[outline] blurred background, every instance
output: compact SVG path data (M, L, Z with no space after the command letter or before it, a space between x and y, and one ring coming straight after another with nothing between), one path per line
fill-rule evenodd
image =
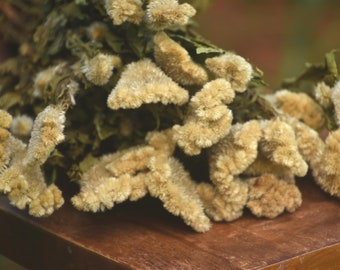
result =
M271 89L277 89L284 78L295 76L302 71L306 62L322 62L326 52L336 48L340 48L340 1L334 0L289 0L281 1L259 0L213 0L205 11L196 15L199 22L199 32L213 43L224 49L234 51L248 60L263 71L265 80L269 84ZM202 2L207 1L197 0Z

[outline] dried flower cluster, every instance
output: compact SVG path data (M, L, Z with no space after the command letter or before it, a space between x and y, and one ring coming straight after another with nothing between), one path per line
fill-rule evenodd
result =
M210 221L231 221L241 217L246 207L256 216L274 218L284 212L296 212L303 199L295 181L295 176L302 177L311 169L317 185L330 194L340 198L340 172L336 169L340 150L340 84L337 73L325 67L308 92L294 91L305 76L297 77L287 89L268 94L261 93L261 73L240 55L217 48L189 30L191 17L196 13L194 6L174 0L153 0L57 1L49 0L51 8L46 12L45 21L32 21L32 37L20 42L19 55L0 64L0 191L7 195L11 203L21 209L29 206L29 213L35 216L46 216L62 206L64 201L60 191L54 183L66 175L79 184L81 190L70 199L78 210L95 212L107 210L126 200L136 201L148 194L161 200L169 212L180 217L197 232L206 232L211 226ZM209 168L209 179L194 179L192 167L185 160L194 160L195 156L204 160ZM328 129L328 136L324 141L317 132Z

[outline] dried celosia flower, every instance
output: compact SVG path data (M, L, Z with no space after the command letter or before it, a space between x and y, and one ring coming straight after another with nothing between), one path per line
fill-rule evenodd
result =
M96 55L96 56L89 60L86 60L84 66L83 64L82 70L85 75L86 78L94 84L97 85L102 85L107 84L113 73L113 68L118 68L121 64L121 59L117 56L100 53Z
M331 98L331 88L322 81L317 84L314 90L314 94L316 99L321 106L325 108L327 108L331 107L332 103Z
M334 106L334 116L337 123L338 127L340 127L340 81L338 82L337 82L331 90L331 99Z
M274 218L279 215L285 211L292 212L296 211L297 208L301 206L302 201L301 194L299 190L296 185L285 183L287 182L277 179L275 175L270 174L266 174L259 177L249 180L249 196L247 206L254 215L261 217Z
M317 129L321 128L325 122L325 117L322 108L310 97L304 93L294 93L287 90L280 90L275 93L274 98L274 102L277 107L284 112L302 121L312 128Z
M229 52L222 55L215 57L211 58L207 58L205 62L208 68L218 77L224 78L230 82L232 87L234 91L239 92L244 92L247 88L247 83L251 80L252 76L252 66L242 57L238 55Z
M242 216L243 212L243 209L247 202L248 196L248 186L242 179L236 178L229 184L230 191L232 190L233 192L229 194L223 194L216 188L212 185L208 183L200 183L197 187L197 192L203 202L204 210L209 217L215 221L232 221Z
M0 109L0 128L9 128L11 124L12 120L12 116L10 114L5 111Z
M28 165L36 164L40 165L44 163L50 154L57 144L64 140L64 136L63 132L65 119L65 112L60 107L51 105L47 107L40 113L38 115L34 122L33 128L29 142L28 147L27 154L23 162Z
M330 133L327 138L325 142L325 147L323 151L322 155L319 160L314 162L312 169L313 169L313 174L318 185L325 191L333 196L340 198L340 173L338 168L339 164L338 160L339 156L340 148L340 129Z
M186 25L191 17L195 15L196 11L191 5L187 3L179 4L177 0L150 0L147 6L146 17L146 21L148 25L151 29L159 30L175 26L182 25Z
M195 185L188 174L177 160L169 156L173 153L175 144L171 138L173 133L170 129L162 132L152 132L146 137L147 145L134 147L109 155L104 156L98 163L85 172L80 182L81 192L72 198L72 202L76 208L86 211L98 211L112 208L115 204L123 201L127 199L134 200L141 198L148 192L153 196L162 200L166 209L175 215L181 216L188 225L200 232L207 231L210 226L209 220L204 214L202 203L195 191Z
M154 36L154 54L156 62L164 71L168 75L175 81L181 84L186 85L202 85L207 82L208 78L207 73L204 68L194 62L193 61L187 51L179 44L167 36L166 32L160 32Z
M115 87L110 94L107 101L108 106L112 109L126 108L137 108L146 103L155 103L160 102L163 104L175 103L174 104L182 105L188 101L189 95L187 91L179 86L173 81L165 75L163 71L159 68L149 59L143 59L141 60L127 65Z
M21 116L14 117L10 128L11 133L16 136L21 137L26 137L30 135L33 125L33 120L30 116L26 115L19 115Z
M111 18L113 20L113 24L115 25L119 25L125 22L130 22L135 24L139 24L144 16L144 12L142 8L143 2L140 0L105 0L105 8L107 13Z
M269 159L274 163L287 167L291 170L294 175L300 176L304 176L307 172L308 166L299 152L297 143L294 131L291 126L284 122L279 119L274 119L272 120L263 122L263 135L260 144L260 148L262 153Z
M189 110L182 126L178 125L173 125L174 134L174 138L179 146L183 149L186 154L191 155L196 155L200 153L202 148L210 147L227 134L232 120L232 114L225 104L230 103L234 97L234 92L231 88L230 83L223 79L217 79L207 83L203 86L202 90L196 93L191 99L189 105Z
M196 185L192 180L188 172L185 171L183 166L173 157L161 156L155 156L150 159L150 164L149 164L151 172L147 175L146 182L151 195L158 198L162 201L165 208L171 213L182 218L186 224L190 226L198 232L207 232L211 226L208 217L204 214L203 205L196 191Z

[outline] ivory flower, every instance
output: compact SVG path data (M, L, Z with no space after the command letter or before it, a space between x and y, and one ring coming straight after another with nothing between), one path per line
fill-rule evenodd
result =
M293 184L289 184L284 181L277 179L274 175L270 174L266 174L248 181L250 185L249 190L249 196L247 206L255 216L261 217L274 218L285 211L292 212L296 211L297 208L301 206L302 201L301 194L297 187Z
M24 137L29 136L33 127L33 119L30 117L26 115L19 115L21 116L14 117L11 125L10 129L12 133L13 134L20 137Z
M321 128L325 122L325 117L322 108L310 97L304 93L294 93L287 90L281 90L275 93L275 104L279 109L288 114L302 121L312 128L317 129Z
M174 138L179 146L183 149L186 154L191 155L196 155L200 153L202 148L206 148L211 146L217 142L228 133L232 118L232 114L225 104L230 103L234 97L234 92L231 88L229 82L223 79L217 79L204 85L201 91L197 92L191 99L189 105L189 111L182 126L178 125L173 126L174 132Z
M130 22L135 24L139 24L144 16L144 12L142 8L143 2L140 0L105 0L105 8L107 13L111 18L113 20L113 24L116 25L120 25L125 22Z
M100 161L89 169L83 176L79 183L81 187L81 192L72 198L72 202L77 209L96 212L112 208L115 203L119 203L127 199L136 200L144 196L148 193L152 196L158 198L163 202L166 209L173 214L182 217L186 224L192 227L197 231L202 232L207 231L210 227L209 219L205 216L202 203L195 190L195 184L179 162L174 158L169 156L173 153L175 144L172 138L172 129L159 132L151 132L146 137L147 145L132 147L122 151L102 157Z
M314 90L314 94L316 99L321 106L325 108L330 108L332 104L331 97L331 88L323 82L319 82L316 86Z
M238 55L229 52L219 56L215 57L206 59L205 63L208 68L214 73L216 77L224 78L230 82L232 87L234 91L239 92L244 92L247 88L247 83L251 80L252 76L252 68L250 64L242 57Z
M108 107L115 110L121 108L125 109L130 108L137 108L146 103L155 103L160 102L165 105L171 103L182 105L188 101L189 95L187 91L179 86L171 79L165 75L163 71L159 68L149 59L145 59L129 64L121 75L121 77L115 87L110 94L107 101Z
M56 209L60 208L64 201L58 188L53 185L47 186L45 182L43 174L40 167L46 160L49 155L56 145L62 141L64 137L62 133L65 119L64 114L58 107L48 106L38 115L34 122L30 140L28 146L11 135L9 135L6 140L5 155L7 158L0 171L0 191L6 193L11 203L20 209L24 209L28 205L30 214L40 217L50 215Z
M167 75L177 82L184 85L202 85L207 82L208 78L207 72L200 66L193 61L187 51L179 44L167 36L166 32L160 32L154 36L154 54L156 62L163 70Z
M118 56L103 54L104 53L100 53L96 55L96 56L89 60L85 61L85 65L82 68L83 73L84 73L86 78L94 84L97 85L102 85L107 84L113 73L113 69L118 67L121 65L121 61L119 57Z
M180 25L186 25L191 17L195 15L196 11L191 5L187 3L179 4L177 0L150 0L147 6L146 15L146 22L151 29L158 30Z
M333 103L334 107L335 120L336 120L338 127L340 127L340 82L339 80L331 90L332 91L331 95L331 99Z

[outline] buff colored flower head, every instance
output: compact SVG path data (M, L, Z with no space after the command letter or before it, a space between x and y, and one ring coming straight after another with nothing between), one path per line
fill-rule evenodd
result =
M338 127L340 127L340 82L339 80L331 90L332 91L331 95L331 99L333 103L334 107L335 118L337 122Z
M5 111L0 109L0 128L6 128L6 129L10 127L12 120L12 116L8 113Z
M179 44L170 38L168 36L165 32L160 32L154 36L154 54L156 62L163 70L163 71L175 81L183 85L202 85L207 82L208 78L207 72L204 69L204 68L193 62L190 56L186 50Z
M288 184L284 181L277 179L274 175L270 174L266 174L256 178L249 181L250 186L249 191L249 198L246 206L250 209L253 214L259 217L275 218L276 217L285 211L292 212L296 211L299 206L300 208L302 201L301 194L299 190L296 186L292 184Z
M174 134L174 138L177 143L187 155L196 155L200 153L202 148L210 147L217 142L229 132L229 128L232 120L232 113L225 104L230 103L234 97L234 92L231 88L230 83L223 79L217 79L207 83L203 86L202 90L196 93L191 99L189 105L189 111L187 116L184 120L184 126L177 125L173 126Z
M275 104L279 109L288 114L302 121L312 128L317 129L321 128L325 122L325 117L322 108L310 97L304 93L297 93L291 92L287 90L281 90L275 93Z
M110 94L107 101L108 107L115 110L121 108L125 109L130 108L137 108L146 103L157 103L159 102L165 105L171 103L181 105L188 101L189 95L187 91L181 87L170 78L164 74L165 73L149 59L143 59L139 61L129 64L121 75L121 77L115 87Z
M320 159L314 162L312 168L316 183L325 191L333 196L340 198L340 174L338 169L339 165L340 141L340 129L330 133L327 138L325 142L325 146L322 153Z
M93 58L89 60L85 61L85 65L83 65L82 70L85 75L86 78L94 84L97 85L102 85L107 84L113 73L113 69L118 67L121 65L121 61L119 57L118 56L103 54L104 53L99 53Z
M171 27L181 25L186 25L191 17L195 15L196 11L191 5L187 3L179 4L177 0L150 0L147 6L146 17L146 21L149 27L150 28L156 30L160 30Z
M280 165L284 166L290 169L294 175L300 176L304 176L307 172L308 166L299 152L297 142L293 128L290 125L279 119L275 119L263 122L263 136L261 140L260 147L263 154L273 162Z
M10 129L13 135L20 137L25 137L29 136L33 127L33 120L30 116L24 115L19 115L21 116L14 117L11 125Z
M327 108L331 107L332 103L331 98L331 88L323 82L319 82L316 86L314 90L314 94L316 99L321 106L325 108Z
M50 154L57 144L64 140L64 136L63 132L65 119L65 112L61 108L51 105L47 107L40 113L38 115L34 122L33 128L28 146L28 151L24 161L24 163L29 164L34 164L36 163L40 165L44 163Z
M251 80L252 76L252 68L250 64L242 57L238 55L231 53L225 53L223 55L211 58L206 59L205 63L209 69L214 73L216 77L224 78L230 82L233 89L237 92L244 92L247 88L247 83Z
M135 24L139 24L144 16L144 12L142 8L143 2L140 0L105 0L105 8L107 13L111 18L113 20L113 24L116 25L120 25L125 22L130 22Z

